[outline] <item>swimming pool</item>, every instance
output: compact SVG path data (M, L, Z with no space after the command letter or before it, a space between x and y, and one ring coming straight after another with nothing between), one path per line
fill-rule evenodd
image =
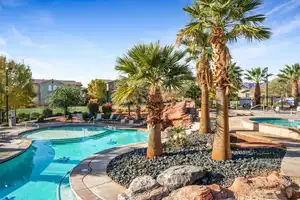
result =
M31 138L35 138L31 146L26 152L15 158L0 165L0 199L23 200L53 200L57 199L68 200L73 200L74 198L70 189L67 173L82 160L90 155L103 150L117 146L146 141L148 136L143 132L135 130L110 130L102 127L80 126L67 126L63 127L44 129L26 132L24 136ZM80 134L78 130L82 130L83 137L79 140L67 139L63 143L62 135L71 135L73 130L77 139ZM52 140L53 136L47 137L49 131L55 134L59 137L59 142ZM85 132L96 133L87 137ZM97 135L97 132L102 133Z
M278 125L280 126L291 127L299 128L300 126L300 120L293 119L277 118L253 118L249 119L251 120L258 123L264 123Z

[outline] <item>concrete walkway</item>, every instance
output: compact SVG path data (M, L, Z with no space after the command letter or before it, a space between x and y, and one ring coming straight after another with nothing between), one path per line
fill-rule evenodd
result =
M276 135L263 133L255 131L248 130L244 128L241 122L242 118L230 118L230 130L235 132L238 134L253 137L272 140L272 141L281 143L282 144L286 147L287 152L284 157L281 164L281 169L284 174L288 176L295 177L300 177L300 140L293 139Z
M15 157L19 155L25 151L29 148L32 142L29 140L25 138L19 136L19 132L20 133L24 131L29 130L28 128L14 127L16 128L1 128L0 131L0 163L2 163Z

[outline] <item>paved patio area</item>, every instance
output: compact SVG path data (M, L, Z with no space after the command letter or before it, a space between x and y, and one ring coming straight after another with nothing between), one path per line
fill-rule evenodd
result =
M22 127L16 127L14 128L1 128L0 131L0 163L2 163L19 155L28 149L32 143L31 140L26 139L19 136L19 133L30 129Z

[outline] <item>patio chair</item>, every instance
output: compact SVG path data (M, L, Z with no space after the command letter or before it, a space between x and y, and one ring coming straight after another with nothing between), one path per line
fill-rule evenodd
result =
M102 119L103 122L109 122L113 120L114 116L114 114L111 114L109 118L110 119Z
M128 123L129 125L133 125L134 124L134 120L129 120Z
M82 113L77 113L77 120L82 121L83 119Z
M280 107L278 106L275 107L275 112L278 113L280 113Z
M113 117L113 118L108 122L115 123L121 120L121 116L120 115L116 115L115 114L116 118Z
M99 113L97 113L95 120L96 121L101 121L102 119L102 115Z

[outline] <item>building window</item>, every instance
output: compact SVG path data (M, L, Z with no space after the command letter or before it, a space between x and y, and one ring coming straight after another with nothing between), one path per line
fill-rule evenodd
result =
M57 85L53 85L53 90L56 90L57 89Z
M48 91L51 92L52 90L52 85L49 85L48 87Z
M250 94L248 93L246 93L246 98L250 98Z

